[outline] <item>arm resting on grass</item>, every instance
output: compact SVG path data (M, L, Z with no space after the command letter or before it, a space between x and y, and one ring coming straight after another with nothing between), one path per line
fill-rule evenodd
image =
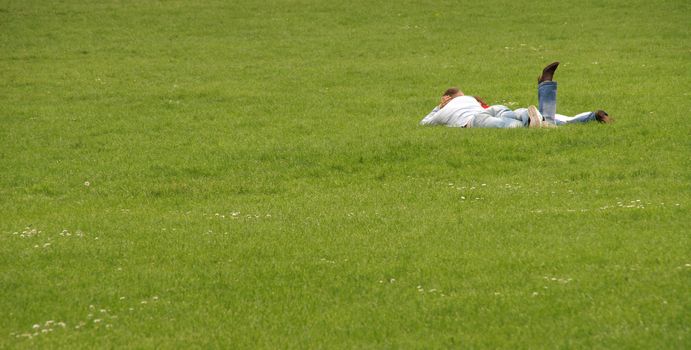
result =
M437 106L426 116L419 122L419 125L435 125L440 124L440 122L437 117L436 119L439 109L440 111L440 106Z

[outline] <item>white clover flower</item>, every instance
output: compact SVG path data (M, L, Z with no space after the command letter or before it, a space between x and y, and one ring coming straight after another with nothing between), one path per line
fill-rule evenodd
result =
M90 182L89 181L85 181L84 184L84 186L89 187L90 186Z
M35 324L31 327L34 329L39 329L41 327L40 324Z

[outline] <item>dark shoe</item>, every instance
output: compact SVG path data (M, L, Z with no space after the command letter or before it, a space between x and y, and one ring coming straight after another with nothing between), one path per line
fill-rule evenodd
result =
M601 123L610 123L613 121L612 120L606 112L602 110L597 110L595 113L596 120Z
M539 84L545 81L552 81L554 73L556 70L559 64L559 62L553 62L545 67L543 70L542 75L538 77L538 84Z

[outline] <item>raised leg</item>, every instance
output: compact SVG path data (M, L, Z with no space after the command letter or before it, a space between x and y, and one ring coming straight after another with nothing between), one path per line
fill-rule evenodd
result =
M554 118L556 114L557 88L557 84L553 80L554 74L560 62L553 62L544 68L541 75L538 78L538 109L548 124L555 124Z
M554 124L557 106L557 83L553 81L544 81L538 85L538 108L540 112L543 116L546 122Z

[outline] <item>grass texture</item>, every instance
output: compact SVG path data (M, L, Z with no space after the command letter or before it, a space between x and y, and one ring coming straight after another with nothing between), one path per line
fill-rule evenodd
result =
M689 198L691 60L690 3L686 1L412 1L388 2L362 1L0 1L0 340L0 348L469 348L682 349L691 347L691 256ZM617 120L613 125L572 125L555 129L485 130L417 126L451 84L489 101L520 108L537 102L535 80L544 64L562 61L555 78L559 83L559 113L570 114L603 108Z

